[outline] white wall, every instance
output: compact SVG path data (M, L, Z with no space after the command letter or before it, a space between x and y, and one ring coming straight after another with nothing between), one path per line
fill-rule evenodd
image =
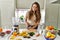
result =
M1 26L4 27L4 26L11 27L12 25L11 19L14 15L15 5L15 0L0 0L0 8L1 14L0 12L1 16L0 14L1 18L0 22L1 20Z
M58 0L46 0L46 4L48 4L52 2L56 1Z
M40 4L41 8L44 8L44 0L17 0L17 8L30 8L32 4L32 3L36 1Z

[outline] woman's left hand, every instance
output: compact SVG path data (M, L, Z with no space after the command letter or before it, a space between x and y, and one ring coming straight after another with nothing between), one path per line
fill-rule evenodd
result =
M30 33L31 32L36 32L36 29L30 28L32 29L28 29Z
M36 22L32 28L35 29L33 28L37 27L38 24Z

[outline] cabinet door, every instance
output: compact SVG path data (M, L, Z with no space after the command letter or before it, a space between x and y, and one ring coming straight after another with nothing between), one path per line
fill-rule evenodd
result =
M46 18L45 16L46 20L45 18L46 24L47 25L52 25L57 27L57 23L58 13L58 5L56 4L49 4L48 6L47 4L46 11Z
M40 4L41 8L44 8L44 0L17 0L17 6L15 7L23 9L30 8L32 4L32 3L36 1Z
M58 17L59 15L58 20L58 28L60 28L60 4L59 6L59 13Z
M4 27L11 28L12 24L12 20L11 22L13 15L14 17L15 5L15 0L1 0L0 3L1 3L0 7L1 11L1 16L0 14L1 18L1 27L6 28Z
M1 9L0 11L0 28L1 26Z

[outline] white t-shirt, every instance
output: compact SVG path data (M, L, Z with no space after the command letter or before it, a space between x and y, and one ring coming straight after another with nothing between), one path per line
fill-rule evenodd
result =
M33 15L30 21L28 18L27 21L30 25L34 25L36 18L36 17L37 16Z

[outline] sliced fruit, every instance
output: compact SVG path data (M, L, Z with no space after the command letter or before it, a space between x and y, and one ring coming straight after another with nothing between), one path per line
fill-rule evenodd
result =
M51 33L49 32L46 33L46 38L49 38L51 35Z
M11 40L14 39L15 39L16 36L12 35L10 37Z
M40 36L40 34L36 34L36 37Z
M30 36L32 36L36 33L33 32L28 33Z
M12 33L14 34L12 35L17 36L17 33L15 32Z
M15 39L11 39L9 40L13 40Z
M27 36L29 34L25 31L22 32L17 35L22 36Z
M49 29L52 30L54 29L54 26L49 26Z
M55 37L54 33L53 35L52 33L50 39L54 39Z
M21 40L23 39L17 38L14 40Z
M4 31L2 30L4 29L0 28L0 32Z
M49 30L49 28L50 27L46 26L46 30Z
M54 26L46 26L46 30L53 30L54 28Z

